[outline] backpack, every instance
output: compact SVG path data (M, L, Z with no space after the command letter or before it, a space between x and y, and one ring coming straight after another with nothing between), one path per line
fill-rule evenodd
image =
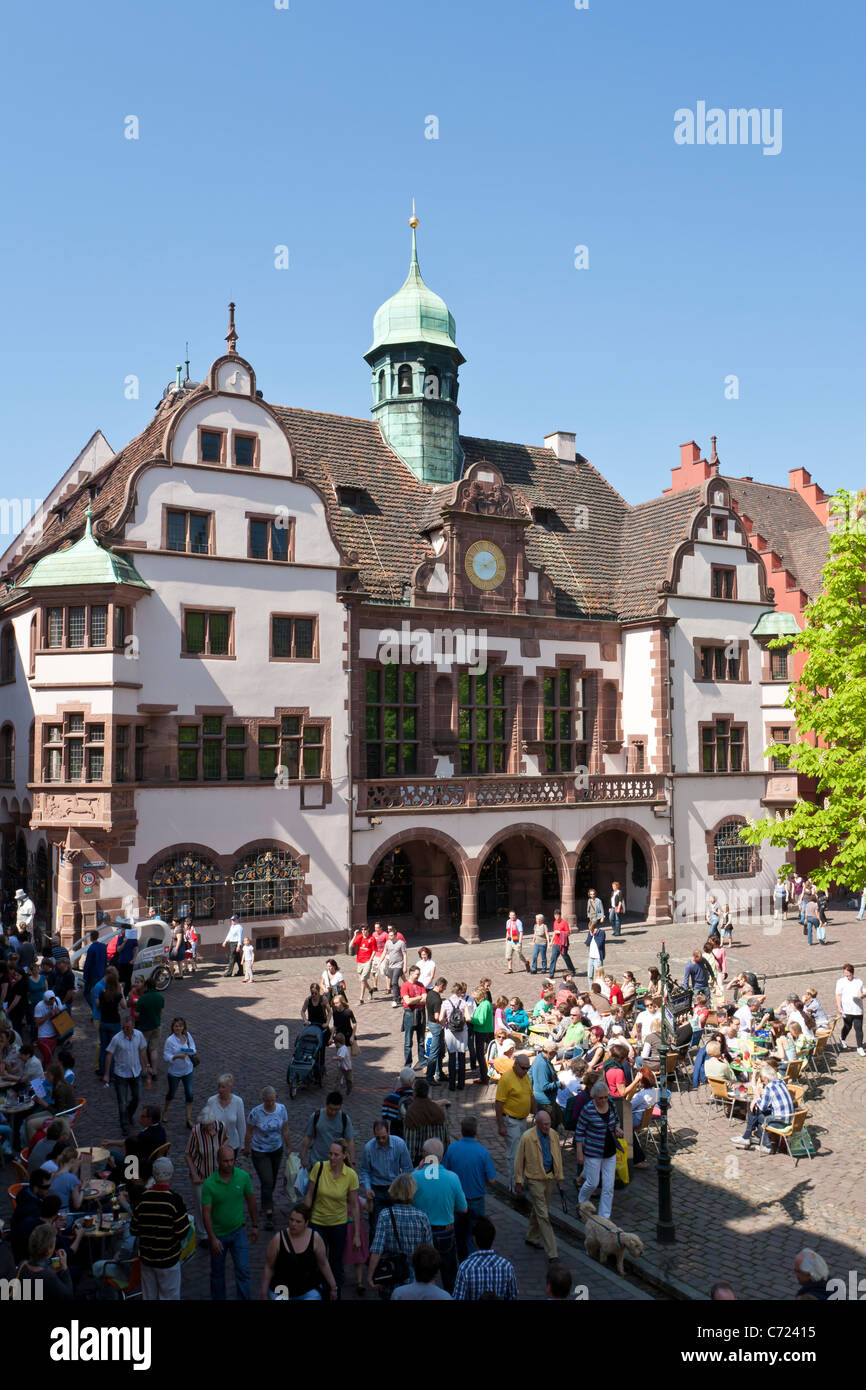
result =
M317 1109L312 1116L313 1131L312 1135L314 1142L317 1136L318 1125L321 1114L321 1109ZM342 1127L341 1131L342 1137L345 1137L347 1124L347 1115L342 1111Z
M466 1021L462 1001L456 1005L452 1003L446 1024L447 1028L456 1036L462 1033L466 1027Z

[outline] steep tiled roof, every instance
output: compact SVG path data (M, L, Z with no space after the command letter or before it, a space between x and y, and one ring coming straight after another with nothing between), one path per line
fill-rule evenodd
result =
M651 616L657 612L660 601L658 585L665 578L671 553L675 546L687 537L692 516L701 503L701 489L693 488L669 494L631 508L626 516L623 535L618 605L621 617L625 620Z
M560 519L554 527L529 522L525 531L529 567L544 569L555 586L557 613L567 616L631 620L654 616L659 605L658 585L665 576L672 551L687 536L691 517L700 502L700 489L686 489L631 508L588 461L579 454L574 463L559 460L551 449L465 436L462 441L467 466L484 461L496 467L527 508L549 508ZM292 441L299 474L317 486L326 503L333 532L346 555L356 554L364 590L377 602L399 603L417 565L431 554L423 530L433 525L453 489L436 489L419 481L386 445L375 421L281 406L271 407ZM17 575L19 583L39 556L83 534L89 488L99 489L93 505L96 536L119 521L131 474L141 462L160 456L168 416L192 396L165 399L145 429L106 464L48 524ZM818 590L827 544L826 532L800 496L786 490L727 478L737 503L810 595ZM340 504L334 492L338 486L362 487L373 502L359 514Z
M726 478L740 514L749 517L755 529L766 541L769 548L778 554L782 563L796 578L801 588L812 598L820 591L822 570L829 550L829 537L826 530L800 494L788 488L764 484L744 479Z

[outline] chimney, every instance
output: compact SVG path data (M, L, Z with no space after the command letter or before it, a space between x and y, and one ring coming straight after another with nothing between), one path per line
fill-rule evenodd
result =
M557 431L544 437L544 446L553 451L559 461L574 464L576 460L576 436L575 432Z

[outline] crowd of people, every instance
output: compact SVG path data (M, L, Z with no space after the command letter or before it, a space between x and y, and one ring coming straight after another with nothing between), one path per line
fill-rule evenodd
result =
M751 971L728 977L725 909L709 899L706 939L687 962L681 987L649 967L644 981L605 969L605 924L620 936L625 906L617 884L608 910L590 894L584 975L575 972L568 926L558 912L550 929L538 914L526 956L522 923L512 911L505 924L505 972L541 976L532 998L494 993L492 979L448 981L426 946L412 962L405 937L392 925L362 927L351 940L359 997L333 957L308 987L300 1022L318 1029L332 1069L323 1103L311 1111L293 1149L289 1110L269 1083L248 1108L229 1071L212 1072L211 1096L195 1105L198 1048L182 1015L163 1028L164 994L136 970L127 933L108 944L94 932L80 966L81 996L93 1021L93 1073L114 1091L120 1138L80 1150L74 1126L84 1102L75 1054L54 1023L80 996L67 951L55 939L41 958L26 929L0 942L0 1145L19 1178L11 1221L0 1245L0 1276L46 1271L45 1298L94 1297L127 1282L135 1265L145 1300L180 1299L183 1267L199 1243L209 1254L211 1299L229 1297L228 1255L237 1299L340 1300L348 1280L359 1297L408 1300L515 1299L519 1288L514 1264L495 1250L496 1232L485 1203L498 1171L472 1112L450 1117L451 1098L471 1085L484 1086L505 1151L499 1178L527 1205L526 1244L547 1256L546 1297L568 1298L573 1276L560 1260L550 1203L596 1199L599 1217L610 1219L619 1175L649 1163L641 1136L659 1108L663 1052L689 1062L694 1087L713 1080L749 1089L741 1148L770 1144L770 1129L790 1120L798 1100L783 1078L832 1026L815 987L773 1005ZM405 1063L394 1084L384 1086L379 1113L366 1140L349 1114L354 1059L360 1051L358 1014L380 994L398 1011ZM861 1056L864 984L846 964L833 1000L843 1042L852 1031ZM190 1203L176 1189L167 1123L172 1103L182 1088L187 1135L182 1159L193 1195ZM226 973L246 967L243 933L233 921L226 939ZM267 1241L261 1282L253 1288L249 1252L262 1227ZM171 965L183 974L188 923L177 923Z

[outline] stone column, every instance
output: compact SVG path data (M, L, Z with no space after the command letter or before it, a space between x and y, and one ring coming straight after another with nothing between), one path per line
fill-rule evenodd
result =
M462 913L460 929L460 937L468 944L473 944L481 940L477 920L477 879L473 876L469 888L462 891Z
M561 899L560 906L563 919L568 923L573 932L576 928L577 924L575 906L574 881L574 871L567 863L564 869L560 865L560 891Z

